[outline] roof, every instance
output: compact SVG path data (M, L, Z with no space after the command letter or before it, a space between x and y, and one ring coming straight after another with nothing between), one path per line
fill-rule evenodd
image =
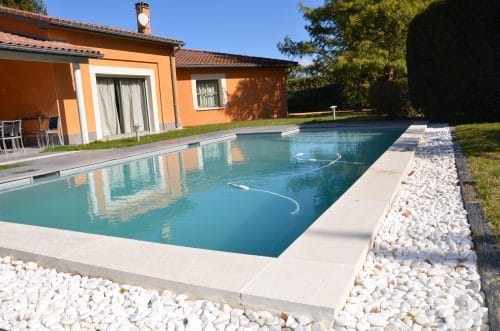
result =
M176 62L176 68L200 68L223 67L285 67L297 65L297 62L269 58L257 57L241 55L222 53L196 50L182 49L175 50Z
M53 17L10 8L6 7L0 6L0 16L14 17L43 23L51 25L92 32L95 33L99 33L133 39L159 43L172 45L175 46L180 46L184 44L182 41L174 39L140 33L129 30L102 25L95 24L60 18Z
M40 40L0 31L0 50L6 50L25 51L49 54L89 57L102 57L101 53L92 49L63 42L46 40Z

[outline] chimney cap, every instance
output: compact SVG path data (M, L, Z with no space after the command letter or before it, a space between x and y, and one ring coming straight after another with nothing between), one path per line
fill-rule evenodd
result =
M142 2L137 2L135 5L136 8L149 8L149 4L146 2L140 1Z

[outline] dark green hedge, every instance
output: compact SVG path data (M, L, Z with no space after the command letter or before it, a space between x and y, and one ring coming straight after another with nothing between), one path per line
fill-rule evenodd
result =
M383 80L375 82L371 85L368 98L371 106L375 109L375 113L394 119L395 118L405 118L415 116L409 97L408 88L408 82L406 78L399 78L401 79L389 80Z
M344 104L343 86L339 84L334 84L330 85L313 88L309 88L294 92L289 92L288 99L288 111L292 113L303 112L321 111L328 110L331 105L337 105L339 106Z
M288 92L293 93L300 91L311 89L321 88L321 87L329 85L333 83L329 77L323 76L315 76L313 77L309 77L291 78L287 79L286 83Z
M465 116L469 119L480 120L500 120L500 0L445 0L433 4L413 20L409 27L407 42L407 61L410 95L413 104L431 118L448 119Z

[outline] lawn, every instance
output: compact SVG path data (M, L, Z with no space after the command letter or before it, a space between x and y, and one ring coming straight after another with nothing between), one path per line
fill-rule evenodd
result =
M160 141L207 133L234 128L247 127L263 126L286 125L312 123L325 123L332 122L332 116L323 116L319 117L291 118L265 119L249 121L242 121L220 124L216 124L188 127L178 130L174 130L158 134L154 134L141 137L140 142L138 142L133 138L105 141L99 141L84 145L55 146L55 147L46 148L45 151L64 151L87 150L117 148L128 147L142 144L146 144ZM363 112L351 112L347 113L338 113L336 122L355 121L367 121L377 119L375 115Z
M0 170L5 170L19 167L27 165L26 163L13 163L15 164L0 165Z
M458 141L462 147L463 152L467 159L471 176L480 197L480 202L488 220L492 226L497 244L500 244L500 153L500 123L488 123L486 124L469 124L456 126L456 133Z

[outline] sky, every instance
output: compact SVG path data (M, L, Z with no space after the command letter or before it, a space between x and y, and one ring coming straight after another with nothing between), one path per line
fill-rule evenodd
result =
M256 56L287 59L301 60L296 58L289 58L280 53L276 46L287 34L294 40L306 40L308 35L304 28L305 22L298 8L298 0L149 0L151 15L152 34L181 40L185 42L184 48L205 50ZM79 1L57 0L44 0L49 15L64 18L117 27L136 31L135 0L91 0ZM303 4L314 7L322 5L325 0L302 0ZM302 59L301 63L307 63L309 59Z

